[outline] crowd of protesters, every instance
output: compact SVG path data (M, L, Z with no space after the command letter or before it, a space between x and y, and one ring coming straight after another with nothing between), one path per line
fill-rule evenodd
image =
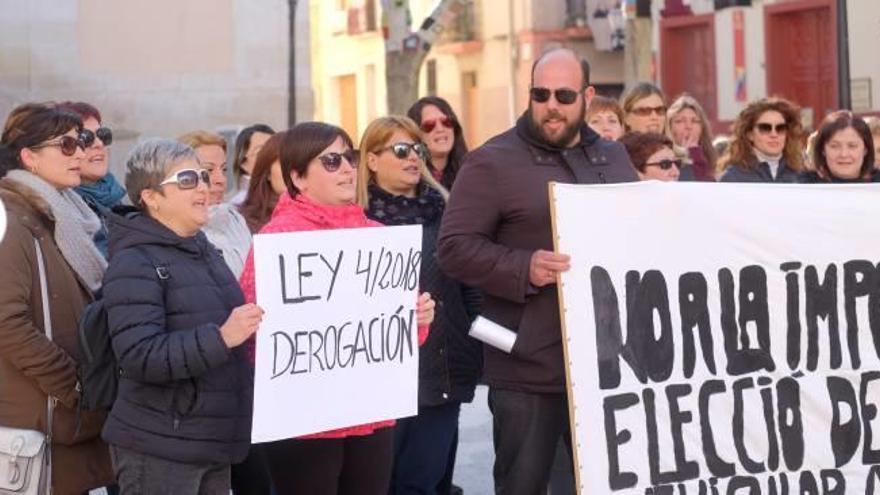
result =
M641 181L853 183L880 181L880 121L843 111L829 113L808 140L795 103L769 97L745 105L726 136L715 138L700 102L685 93L672 101L653 83L637 83L619 101L595 93L589 83L589 65L569 50L559 49L543 54L532 68L529 108L510 129L469 152L460 120L448 102L433 95L416 101L406 116L384 116L369 123L356 150L351 136L335 125L308 121L279 132L259 123L241 130L230 154L235 188L227 187L227 140L218 134L199 129L173 139L148 139L137 144L127 156L122 184L108 170L113 134L97 108L85 102L28 103L15 108L7 118L0 141L0 193L9 217L0 251L0 426L48 431L47 399L53 401L51 465L54 494L80 494L101 486L120 493L227 494L452 494L460 406L473 400L477 382L488 384L495 452L494 479L497 494L537 494L546 489L558 442L570 442L556 279L570 265L567 255L553 252L547 182L594 184ZM254 234L416 224L423 226L420 286L418 415L250 446L254 354L251 347L264 312L256 303L252 242ZM78 365L84 358L75 326L88 303L104 299L112 348L120 368L117 397L109 411L80 411ZM518 333L509 354L468 337L468 328L479 314Z

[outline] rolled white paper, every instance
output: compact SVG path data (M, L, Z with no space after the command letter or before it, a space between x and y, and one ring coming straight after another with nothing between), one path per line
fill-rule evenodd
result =
M516 333L492 321L479 315L473 322L468 335L507 353L510 353L517 337Z

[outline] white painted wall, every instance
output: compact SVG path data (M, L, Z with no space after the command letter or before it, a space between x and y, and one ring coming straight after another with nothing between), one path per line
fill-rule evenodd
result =
M746 91L748 100L752 100L765 96L767 91L766 86L765 53L764 45L765 41L764 31L763 8L754 6L749 8L725 9L715 14L716 71L719 120L733 120L746 104L735 101L735 92L734 33L733 13L738 10L744 12L744 28L746 79Z
M53 100L82 100L95 104L103 114L105 123L113 128L116 139L111 150L111 171L122 177L122 163L130 147L142 136L173 137L193 129L227 129L262 121L279 129L286 127L288 92L288 4L287 0L152 0L148 2L107 2L103 0L0 0L0 119L21 102ZM298 98L298 115L306 116L314 112L309 89L308 2L300 1L297 32L298 85L306 93Z
M850 79L870 78L871 82L872 104L872 111L880 112L880 52L880 1L874 0L848 0L847 4L849 44Z

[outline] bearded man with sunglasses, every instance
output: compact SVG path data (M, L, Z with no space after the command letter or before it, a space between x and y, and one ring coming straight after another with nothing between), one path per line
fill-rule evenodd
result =
M484 345L484 380L490 385L489 402L494 418L495 474L496 494L542 494L548 482L557 444L561 437L570 448L569 421L556 281L558 274L569 269L569 257L553 251L548 189L548 182L594 184L638 181L637 176L622 145L602 139L584 123L585 110L595 91L589 85L589 65L568 49L556 49L543 54L533 65L529 107L513 127L467 155L452 192L441 227L438 250L441 267L454 278L485 291L483 316L518 333L510 353Z

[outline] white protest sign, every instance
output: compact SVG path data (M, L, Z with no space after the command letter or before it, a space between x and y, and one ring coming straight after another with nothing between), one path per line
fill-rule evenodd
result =
M416 414L418 386L418 336L416 314L421 248L421 226L400 226L256 235L254 239L257 303L266 311L257 336L257 341L252 439L255 443L271 441Z
M557 249L571 256L571 270L561 276L560 289L577 477L581 494L880 494L880 221L880 187L868 185L823 185L714 184L649 182L603 186L551 185Z
M0 240L1 242L5 234L7 220L5 207L1 199L0 202Z

